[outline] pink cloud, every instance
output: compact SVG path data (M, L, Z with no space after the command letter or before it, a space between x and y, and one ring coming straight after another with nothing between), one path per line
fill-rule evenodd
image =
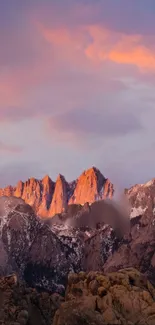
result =
M56 89L55 93L59 97L58 93L62 91L61 96L68 96L64 103L64 107L66 102L75 103L79 103L79 99L85 103L87 100L86 92L97 94L103 89L103 91L114 92L123 90L123 84L118 80L120 76L114 75L114 65L125 66L124 69L131 65L139 69L139 73L150 73L155 70L155 50L153 46L153 37L148 43L143 35L132 34L126 35L104 27L100 25L83 24L80 26L69 27L61 26L47 27L44 22L37 21L31 17L30 26L24 25L24 51L20 52L21 44L16 41L16 50L13 57L17 57L16 62L11 62L11 52L9 58L9 64L8 68L2 70L0 78L0 121L5 120L21 119L27 117L42 116L51 111L46 106L40 109L36 96L41 96L39 88L43 92L42 88ZM91 81L87 80L85 81L83 76L86 73ZM18 50L19 52L19 58L23 58L18 66ZM48 106L53 107L52 96ZM3 62L5 58L5 51L3 48ZM9 41L6 48L7 54L9 49ZM73 82L70 79L69 74L73 75ZM72 98L74 91L77 94ZM50 97L50 89L47 96ZM57 102L53 104L58 106ZM70 91L66 90L66 86ZM85 8L86 12L89 9ZM28 50L27 54L23 55ZM100 70L103 66L103 71ZM109 66L107 70L107 63ZM73 90L73 83L75 89ZM23 37L21 32L21 38Z
M102 62L108 60L120 64L130 65L134 65L139 68L141 72L148 71L148 72L153 69L155 70L155 48L151 46L155 39L154 37L150 38L150 45L144 35L136 34L132 34L128 35L121 33L109 30L101 26L97 25L89 26L82 26L75 29L63 28L57 28L49 29L44 26L40 26L41 33L46 41L56 47L60 50L61 49L64 56L70 58L72 64L76 58L77 65L83 59L84 61L84 56L89 59L95 62Z
M106 30L102 27L96 26L89 26L88 29L93 40L93 42L86 48L85 53L88 58L96 61L101 62L108 60L112 61L116 63L128 65L134 65L139 68L143 72L150 72L152 69L155 70L155 49L152 45L155 39L155 37L150 37L150 44L147 42L148 38L143 36L144 35L139 35L135 34L127 35L113 31Z

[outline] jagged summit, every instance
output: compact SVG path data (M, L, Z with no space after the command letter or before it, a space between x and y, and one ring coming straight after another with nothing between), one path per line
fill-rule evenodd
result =
M19 181L15 187L10 186L10 185L5 188L0 189L0 196L6 195L7 196L13 196L20 197L27 203L32 206L36 214L42 217L49 217L61 212L66 208L68 204L78 204L93 203L94 201L103 199L107 197L111 198L113 196L114 190L113 184L107 179L103 176L99 169L94 166L86 170L75 180L71 182L67 182L65 178L62 174L59 174L55 182L47 175L41 180L37 180L37 179L33 177L29 178L26 182Z

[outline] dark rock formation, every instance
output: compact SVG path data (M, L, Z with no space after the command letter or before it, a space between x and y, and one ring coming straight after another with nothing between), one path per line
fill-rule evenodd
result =
M12 270L18 272L19 276L26 281L29 285L46 289L50 291L59 292L63 292L65 287L68 273L77 270L79 271L81 267L81 258L83 247L82 243L80 240L73 241L71 236L67 241L66 239L62 240L53 232L52 232L48 226L41 223L40 221L35 215L32 209L29 205L25 204L23 200L13 197L0 197L0 218L1 240L3 246L1 248L1 259L5 263L1 274L5 274L10 265Z
M51 325L55 312L60 306L63 301L63 297L62 297L57 294L50 294L46 292L39 293L34 289L28 287L23 283L19 282L16 274L12 274L9 276L0 278L0 324L7 325L22 325L26 324L31 325Z
M112 271L117 270L121 268L128 267L135 267L148 276L151 281L155 284L155 219L154 201L155 193L155 181L153 180L145 184L133 186L130 190L126 190L126 194L129 198L132 210L131 211L131 230L129 235L124 236L123 240L119 244L118 249L107 260L104 266L104 270L108 271Z

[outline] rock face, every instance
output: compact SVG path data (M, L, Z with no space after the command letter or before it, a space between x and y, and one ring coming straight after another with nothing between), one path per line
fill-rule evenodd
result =
M63 301L63 298L57 294L50 294L46 292L40 293L33 289L26 287L24 283L19 283L16 274L12 274L11 276L5 277L0 278L0 323L6 325L18 325L23 324L36 325L51 325L55 312L60 306Z
M26 203L33 207L36 214L44 218L45 217L52 216L65 210L67 205L75 203L78 204L84 204L88 202L92 203L93 202L107 197L112 198L114 190L113 186L110 181L103 176L97 168L93 167L92 168L82 173L82 175L76 180L70 183L68 183L62 175L59 175L55 183L46 175L42 180L38 180L34 178L30 179L24 183L19 181L16 187L9 186L3 189L0 189L0 196L14 196L22 198Z
M153 180L142 185L137 185L126 191L126 194L129 199L131 206L131 210L130 231L125 233L122 239L116 235L116 230L112 230L113 225L108 226L107 214L106 212L106 217L102 213L103 217L104 225L100 225L98 229L94 230L85 227L90 224L85 222L85 218L83 223L85 232L84 247L84 251L82 263L82 269L86 271L93 270L101 270L103 269L107 272L117 271L121 268L134 267L146 275L155 286L155 210L154 202L155 192L155 181ZM86 210L82 212L81 217L83 219L87 215L86 220L87 222L90 209L97 204L101 205L103 201L99 201L99 203L95 202L90 207L87 205L82 208ZM81 213L81 211L79 207L72 205L72 212L75 216L77 213ZM118 222L119 230L121 227L123 222ZM95 219L97 218L97 214L95 212ZM116 220L119 220L115 213ZM76 208L79 212L75 212ZM54 223L55 217L52 220Z
M152 180L144 184L139 184L132 187L128 190L125 190L125 194L128 196L131 206L131 218L133 218L140 215L144 215L147 217L154 215L155 215L155 179L152 179Z
M40 221L35 215L31 207L28 205L21 199L13 197L0 197L0 240L2 244L1 249L1 259L4 265L1 265L1 274L8 273L10 269L17 272L21 278L26 280L29 285L46 289L49 291L59 292L63 292L65 287L68 273L76 270L80 271L81 267L81 258L83 247L82 243L78 237L75 241L71 236L68 240L59 238L47 225L41 223Z
M33 209L20 198L12 197L0 197L0 221L1 259L2 262L0 271L2 275L7 274L14 271L18 273L20 278L25 280L28 285L34 287L39 288L53 292L63 292L66 285L68 272L78 272L81 270L96 270L101 269L103 265L116 248L120 239L120 232L119 235L107 223L107 216L102 213L102 222L98 230L95 225L91 229L87 223L79 227L70 226L64 223L64 215L60 215L61 223L54 224L50 227L35 216ZM89 212L89 205L83 206L73 205L69 205L67 210L64 214L69 215L71 219L76 219L79 212L81 213L81 218L83 218L83 213ZM55 220L55 216L50 220Z
M131 229L129 235L124 236L123 240L119 244L117 249L112 256L108 258L103 268L107 271L115 271L121 268L128 267L132 266L137 268L148 276L151 281L155 284L155 219L155 211L154 207L155 189L155 180L150 181L145 184L133 186L130 190L126 190L126 194L129 198L130 203L132 208L131 211Z
M112 325L116 324L125 325L146 324L151 325L155 324L155 289L147 279L147 278L136 270L132 268L121 270L116 273L105 274L101 272L92 272L86 273L82 272L78 274L71 274L68 279L68 286L66 292L65 301L56 313L54 319L53 325L77 325L81 324L90 325Z
M113 253L117 248L120 241L115 232L109 225L105 225L99 230L93 233L90 232L90 237L86 238L84 247L84 251L82 263L82 270L87 271L91 271L89 270L95 271L104 269L103 268L103 266L107 260Z

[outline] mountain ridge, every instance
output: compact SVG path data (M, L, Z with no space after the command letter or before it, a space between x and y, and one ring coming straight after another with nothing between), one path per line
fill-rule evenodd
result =
M24 182L20 181L14 187L10 185L4 188L0 188L0 196L15 196L21 198L28 204L33 207L34 210L37 215L43 218L51 217L66 210L67 206L71 204L79 204L83 205L88 202L89 203L106 198L111 198L114 193L114 187L108 178L105 178L102 173L94 166L84 171L76 180L68 183L63 175L59 174L55 182L47 175L43 179L39 180L33 177Z

